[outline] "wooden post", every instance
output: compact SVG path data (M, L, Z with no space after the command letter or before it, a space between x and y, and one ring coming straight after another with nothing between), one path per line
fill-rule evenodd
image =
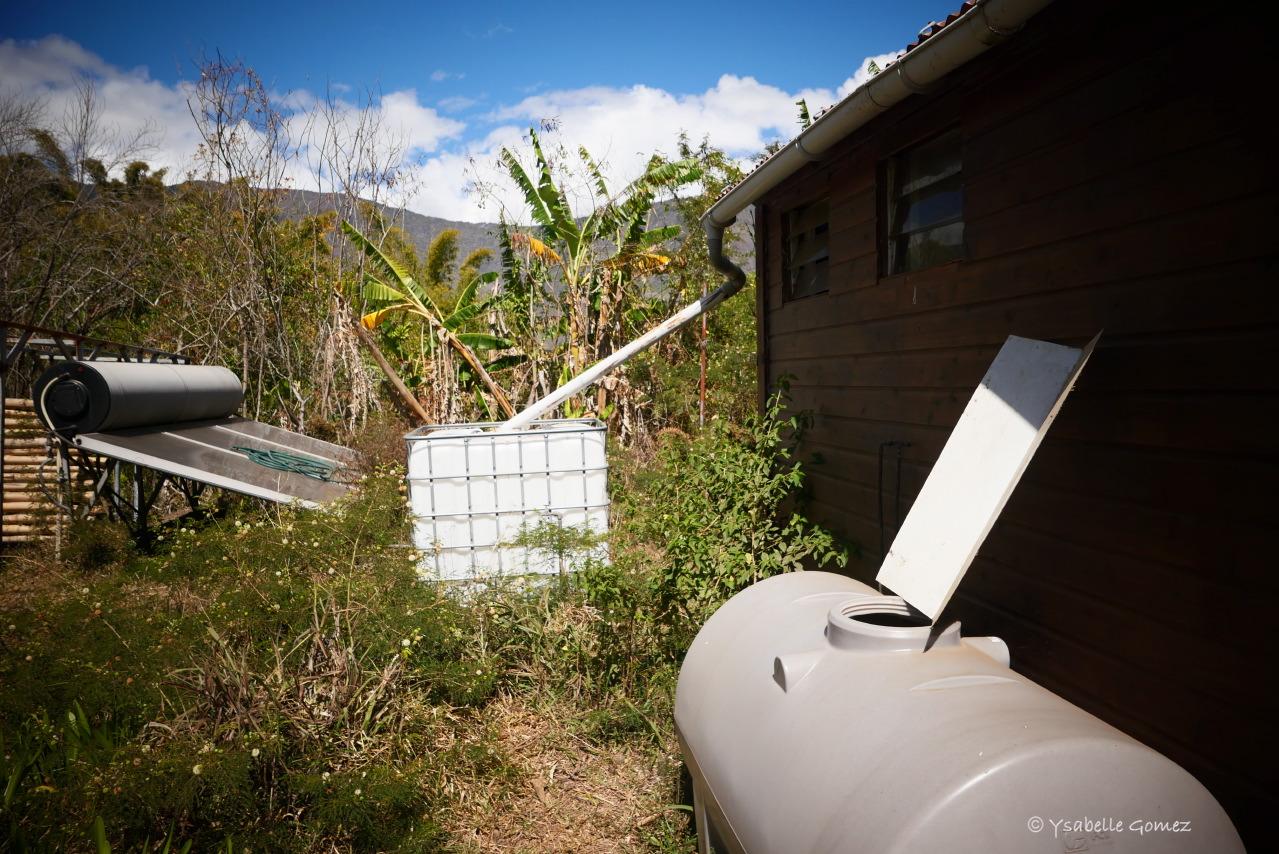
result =
M699 342L699 426L704 428L705 422L708 362L708 319L706 314L702 314ZM704 280L702 291L704 300L706 293L707 287Z
M372 337L358 320L355 323L355 329L359 338L368 348L381 369L403 400L418 417L422 424L428 424L431 420L427 413L400 378L380 351Z

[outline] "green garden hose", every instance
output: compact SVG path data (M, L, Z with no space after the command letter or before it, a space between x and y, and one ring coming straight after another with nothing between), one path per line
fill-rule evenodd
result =
M241 446L233 446L233 450L243 453L253 462L274 470L298 474L318 480L329 481L337 465L314 458L277 450L258 449Z

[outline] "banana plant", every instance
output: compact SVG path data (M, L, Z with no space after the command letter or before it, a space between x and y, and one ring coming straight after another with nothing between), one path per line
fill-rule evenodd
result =
M574 218L566 195L556 184L550 163L534 130L529 131L537 167L537 181L533 179L510 149L503 148L498 157L521 192L544 239L522 234L520 241L544 260L552 262L560 268L567 285L574 286L591 274L599 241L612 242L616 254L602 262L614 268L634 263L647 272L659 271L670 259L654 250L655 246L679 234L678 225L647 229L647 219L659 190L664 187L681 187L701 178L701 167L692 159L650 163L645 172L615 197L611 196L599 166L583 146L578 152L592 184L598 206L579 222Z
M634 280L663 272L672 259L660 251L661 245L679 234L679 225L648 228L648 220L658 193L665 188L678 188L697 181L703 172L695 160L651 161L643 174L617 194L612 196L598 164L584 147L577 149L596 204L582 219L575 218L567 196L560 186L535 130L529 130L536 167L532 175L509 149L503 149L498 157L530 209L537 235L504 228L503 261L509 284L553 295L560 306L560 327L550 337L562 339L568 348L560 376L571 376L621 342L622 335L648 318L654 303L627 289ZM513 248L521 248L530 264L518 269ZM557 274L561 287L552 288L547 280L529 282ZM601 390L596 408L601 412L607 407Z
M466 324L492 307L492 300L481 300L478 295L480 285L493 282L498 277L495 272L474 276L463 288L452 311L446 316L404 266L386 254L349 221L343 220L342 229L370 262L364 277L362 295L369 302L380 306L361 317L360 322L365 329L374 330L387 318L399 314L407 314L425 321L432 334L424 338L429 352L434 352L437 341L452 349L465 363L470 371L483 385L507 419L515 415L506 393L498 386L476 352L510 349L513 345L511 341L496 335L463 331Z

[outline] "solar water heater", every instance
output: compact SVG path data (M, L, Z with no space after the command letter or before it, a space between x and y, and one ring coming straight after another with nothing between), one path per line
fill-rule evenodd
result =
M235 415L243 401L243 389L237 376L226 368L204 365L66 360L55 363L36 380L32 394L38 416L66 452L96 475L91 505L104 497L137 532L145 531L148 512L166 481L176 486L194 507L205 485L277 502L313 507L334 501L351 491L357 454L348 448ZM130 495L119 487L121 462L136 467ZM145 485L141 469L155 473Z

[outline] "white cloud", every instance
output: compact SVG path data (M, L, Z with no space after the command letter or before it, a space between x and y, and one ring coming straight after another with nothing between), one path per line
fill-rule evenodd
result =
M685 132L695 145L705 136L711 144L738 158L748 160L772 140L793 137L799 130L797 100L804 99L813 113L835 102L840 95L832 89L817 88L792 93L749 77L723 75L713 87L701 93L677 94L644 85L623 88L595 87L538 93L488 115L488 120L522 130L546 120L553 120L561 130L561 140L570 152L583 144L602 164L612 187L619 188L635 177L653 152L675 155L678 136ZM502 201L515 211L520 209L519 198L514 192L501 193ZM480 169L495 158L495 149L475 154Z
M51 35L34 42L18 42L12 39L7 39L0 43L0 65L5 71L6 82L47 88L73 83L79 73L118 73L97 56L87 51L76 43L57 35Z
M449 80L460 80L465 78L465 73L461 72L452 72L442 69L437 69L430 74L430 80L437 83Z
M463 96L451 96L440 99L437 103L437 107L443 111L455 113L464 111L480 103L482 99Z
M38 99L44 104L46 121L55 126L71 113L79 95L77 84L85 78L95 80L103 128L124 141L145 133L152 145L140 153L156 167L167 166L173 179L179 178L182 170L189 166L199 138L187 107L185 86L169 86L151 79L145 69L123 70L110 65L72 41L54 35L32 42L19 42L9 39L0 42L0 90L26 98Z
M409 89L383 95L380 101L380 112L386 129L401 135L408 152L420 154L434 152L443 140L456 136L464 130L465 125L461 122L443 117L434 109L423 106L419 101L415 90Z
M673 155L678 135L685 131L695 144L704 137L736 158L748 160L772 140L792 137L798 130L796 101L803 97L814 114L868 79L871 60L883 68L896 54L865 58L855 73L836 89L816 88L790 92L747 76L725 75L703 92L674 93L650 86L590 87L533 93L467 123L446 115L474 107L479 100L457 94L428 105L413 88L389 93L372 102L388 147L393 141L407 156L400 193L411 187L415 194L401 197L413 210L450 219L492 221L503 206L513 218L523 216L520 196L502 180L494 164L503 145L525 153L524 133L544 120L554 120L560 128L557 141L572 153L582 144L601 162L614 188L634 178L654 151ZM187 107L189 84L167 85L149 78L145 69L122 70L65 38L52 36L33 42L0 41L0 86L45 99L50 117L56 117L73 101L78 76L96 80L105 123L126 135L151 123L162 133L155 150L145 156L155 167L169 167L171 180L179 180L192 162L200 139ZM354 140L362 103L343 99L350 87L330 85L331 103L306 90L277 96L302 154L286 173L293 187L323 188L327 180L316 154L326 106L337 136ZM470 189L476 180L494 187L486 206ZM457 74L440 69L429 76L438 81Z

